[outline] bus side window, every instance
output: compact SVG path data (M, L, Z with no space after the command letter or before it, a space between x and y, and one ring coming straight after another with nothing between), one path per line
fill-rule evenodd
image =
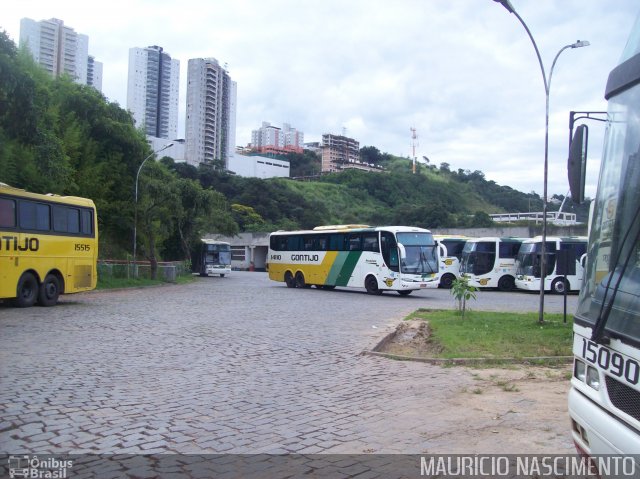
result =
M19 206L19 227L25 230L48 231L50 230L50 209L49 205L26 200L21 200Z
M321 251L326 251L327 249L327 245L328 241L326 236L320 236L316 238L316 250Z
M362 245L361 236L358 234L352 234L348 236L349 246L349 251L362 251Z
M363 245L362 247L363 251L379 252L378 237L378 233L367 233L363 235Z
M16 208L15 204L15 200L2 198L0 201L0 227L9 228L15 228L16 224L15 213Z
M313 251L314 249L314 236L312 235L307 235L303 237L303 244L304 248L302 248L306 251Z
M93 221L91 210L85 209L81 209L81 233L89 236L93 234Z

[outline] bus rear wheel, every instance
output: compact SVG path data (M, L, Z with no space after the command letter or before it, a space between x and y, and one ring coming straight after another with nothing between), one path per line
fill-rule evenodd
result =
M294 278L291 272L287 271L284 276L284 280L288 288L294 288L296 287L296 283Z
M60 293L60 282L57 276L53 274L48 274L42 283L39 288L38 295L38 301L40 305L45 306L52 306L56 304L58 300Z
M373 276L368 276L365 281L365 288L368 294L377 295L383 294L382 293L382 291L378 288L378 284L376 278Z
M551 287L551 291L556 294L564 294L566 290L568 290L567 284L565 282L562 278L557 278L552 282Z
M17 286L16 297L14 301L15 305L22 308L26 307L30 307L34 305L38 296L38 282L35 276L29 272L25 272L20 278Z
M295 286L299 288L310 288L311 286L312 285L307 285L305 281L304 274L300 271L296 273L295 278Z

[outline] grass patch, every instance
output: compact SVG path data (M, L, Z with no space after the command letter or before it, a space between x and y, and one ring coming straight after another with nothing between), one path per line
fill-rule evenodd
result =
M564 324L562 314L545 314L545 324L538 324L538 313L526 313L467 311L464 321L454 310L418 310L407 318L413 320L425 320L429 322L431 333L430 341L441 346L441 351L434 356L447 359L458 358L486 358L491 359L537 357L572 356L572 330L573 324L571 320Z
M150 286L159 285L165 283L163 280L153 280L145 278L117 278L107 275L99 275L96 289L100 290L122 288L130 288ZM177 276L175 284L184 284L193 282L195 278L191 275Z

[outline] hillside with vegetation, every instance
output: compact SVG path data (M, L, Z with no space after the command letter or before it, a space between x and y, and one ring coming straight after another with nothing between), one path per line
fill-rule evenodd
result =
M132 250L134 216L138 218L138 249L141 258L157 261L188 258L191 246L202 234L214 232L231 235L244 231L268 232L279 229L311 228L323 224L362 223L375 225L404 224L433 228L491 226L489 213L541 210L542 202L537 193L526 194L487 180L481 171L453 170L449 164L434 165L420 164L413 175L411 160L380 152L373 146L362 147L362 161L380 165L385 171L377 173L352 170L319 176L320 160L312 151L286 156L291 165L291 176L306 178L302 180L278 178L264 179L238 177L220 168L220 162L195 167L166 158L146 163L140 174L137 209L134 200L136 174L143 160L152 154L143 132L135 127L130 113L91 87L76 84L68 77L52 78L34 62L25 50L19 50L4 32L0 32L0 182L35 192L89 197L95 201L98 212L101 257L128 258ZM580 210L581 219L586 218L585 207Z

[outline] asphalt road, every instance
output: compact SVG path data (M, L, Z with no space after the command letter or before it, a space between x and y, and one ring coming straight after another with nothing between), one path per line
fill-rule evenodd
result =
M393 292L371 297L362 290L287 289L283 283L270 282L265 273L234 272L228 277L197 278L193 284L68 295L52 308L16 309L0 304L0 453L123 453L136 454L175 453L303 453L367 453L418 454L426 452L519 452L536 453L573 451L564 411L548 410L548 418L529 425L546 438L534 444L507 422L498 427L494 412L474 413L470 391L478 384L475 371L460 367L449 368L360 355L392 330L403 317L418 308L455 308L455 301L447 290L424 290L403 298ZM538 311L538 294L481 292L470 307L480 310ZM492 444L469 441L470 429L497 428ZM563 312L562 296L546 296L546 311ZM518 417L526 425L528 410L546 406L530 403ZM576 295L568 297L569 311L575 310Z

